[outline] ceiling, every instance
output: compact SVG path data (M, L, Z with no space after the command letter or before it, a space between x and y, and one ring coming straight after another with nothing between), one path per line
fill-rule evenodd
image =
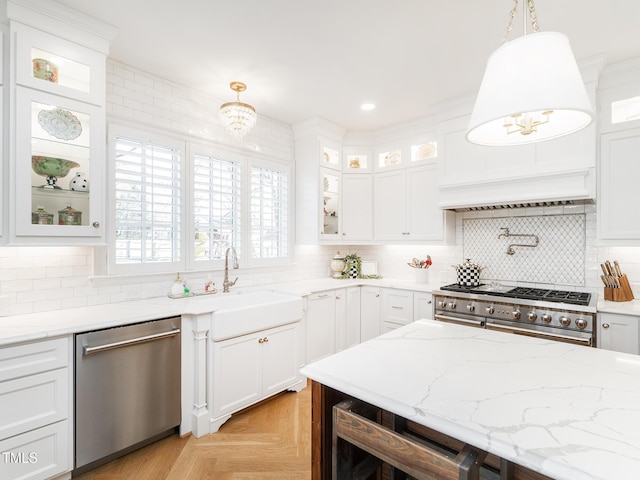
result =
M107 1L57 0L61 3L111 24L119 29L110 51L111 58L205 93L222 102L235 99L228 83L235 80L244 81L249 87L240 99L253 105L259 114L292 124L318 115L351 131L373 130L429 115L435 105L477 92L488 56L501 44L514 2L510 0L204 0L111 0ZM536 0L535 5L541 31L559 31L569 36L577 60L603 54L609 64L640 55L640 2L636 0ZM522 35L522 11L519 7L510 38ZM359 107L365 101L378 105L373 111L363 112Z

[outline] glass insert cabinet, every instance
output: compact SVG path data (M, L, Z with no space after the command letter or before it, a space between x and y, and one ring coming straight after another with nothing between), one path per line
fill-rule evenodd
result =
M14 180L12 187L15 196L14 219L14 232L16 237L84 237L101 238L104 228L105 163L104 65L106 56L87 48L15 22L10 26L16 37L15 80L15 119Z

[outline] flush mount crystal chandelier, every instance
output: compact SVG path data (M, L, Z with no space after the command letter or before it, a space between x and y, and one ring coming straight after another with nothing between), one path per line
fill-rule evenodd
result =
M219 116L224 126L229 132L233 136L239 141L256 125L257 115L255 109L251 105L240 102L239 94L247 89L246 84L236 81L230 83L230 88L236 92L236 101L224 103L220 108Z
M596 117L588 98L587 93L567 37L559 32L540 32L533 0L523 0L523 36L507 42L520 0L514 0L515 4L512 10L502 45L489 58L466 135L467 140L480 145L503 146L532 143L568 135L588 126ZM527 34L526 10L529 14L533 33Z

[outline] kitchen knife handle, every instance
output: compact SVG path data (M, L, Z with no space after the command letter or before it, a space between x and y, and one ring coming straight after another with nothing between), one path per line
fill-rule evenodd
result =
M605 263L607 270L609 275L614 275L613 267L612 266L609 260L605 261Z
M617 260L614 260L614 264L615 274L619 277L623 276L622 275L621 269Z

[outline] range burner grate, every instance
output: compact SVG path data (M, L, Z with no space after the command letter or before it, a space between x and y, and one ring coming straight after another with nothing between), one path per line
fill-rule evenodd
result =
M443 290L464 293L468 293L487 294L512 298L535 300L563 303L585 306L589 305L591 297L591 293L582 292L566 291L524 287L515 287L506 291L496 291L486 290L483 285L476 287L468 287L455 284L444 286L440 288Z

